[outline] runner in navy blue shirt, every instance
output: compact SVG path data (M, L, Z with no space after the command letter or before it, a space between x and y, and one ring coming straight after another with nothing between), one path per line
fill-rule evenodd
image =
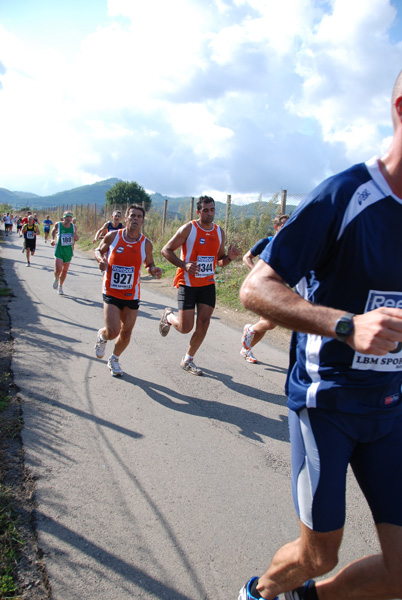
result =
M249 363L258 363L251 349L263 338L266 332L275 328L275 324L267 319L260 317L258 323L254 324L246 324L243 329L242 346L240 353ZM272 236L260 239L243 257L243 262L250 270L254 268L254 258L260 255L273 238ZM274 224L275 234L285 225L289 218L287 214L278 215L274 220Z
M355 166L325 181L310 194L292 215L287 224L261 254L261 259L243 284L241 298L245 306L277 324L294 329L287 385L292 462L292 492L301 530L300 538L282 547L262 577L251 579L241 591L239 599L263 598L271 600L283 592L286 600L373 599L402 598L402 396L402 246L401 235L402 211L402 70L394 87L392 99L393 138L389 149L383 156ZM334 576L316 583L310 578L328 573L336 566L344 528L346 472L350 464L373 515L382 552L353 562Z
M123 224L121 223L122 215L121 210L115 210L112 214L112 219L109 221L104 223L100 229L96 233L92 243L94 243L100 239L103 239L106 235L112 231L117 231L115 230L123 229Z

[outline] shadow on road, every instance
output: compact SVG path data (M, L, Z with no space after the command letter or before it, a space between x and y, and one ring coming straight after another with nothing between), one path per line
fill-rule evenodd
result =
M213 419L234 425L238 428L240 434L253 440L263 442L263 436L288 442L289 437L288 433L287 416L283 415L280 421L262 415L237 406L225 404L213 400L190 397L170 388L125 374L124 380L133 385L138 386L151 398L167 408L198 417ZM285 406L284 397L270 394L267 400L272 401Z

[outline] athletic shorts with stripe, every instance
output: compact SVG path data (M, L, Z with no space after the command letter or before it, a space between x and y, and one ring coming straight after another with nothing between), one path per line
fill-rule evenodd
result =
M301 521L312 530L319 532L329 532L343 527L345 520L345 498L347 469L349 462L370 507L375 523L386 523L402 526L402 512L400 508L402 493L402 417L399 406L383 415L376 414L368 415L347 414L319 408L305 408L298 412L289 410L289 424L292 455L292 492L296 511Z

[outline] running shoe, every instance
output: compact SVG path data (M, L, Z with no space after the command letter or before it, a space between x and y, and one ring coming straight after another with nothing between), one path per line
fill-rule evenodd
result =
M30 267L30 262L27 262L26 265L26 267Z
M251 324L246 324L244 327L243 331L242 342L243 347L247 350L251 350L251 343L254 337L255 333L254 331L249 331L252 326Z
M308 580L304 585L299 587L292 591L284 593L285 600L307 600L309 597L309 589L315 588L315 584L314 580Z
M58 290L58 294L60 295L64 295L63 287L60 285L59 284Z
M251 595L250 589L254 581L258 579L257 577L252 577L248 582L240 591L239 593L238 600L256 600L255 596ZM273 600L278 600L278 595L277 597Z
M240 353L246 360L248 362L255 364L257 363L257 360L253 354L251 350L247 350L243 347L240 352Z
M94 347L95 349L96 357L100 359L104 357L107 341L108 340L104 340L101 336L101 328L98 332L96 342Z
M173 310L170 308L165 308L159 323L159 330L160 334L164 337L168 334L170 330L171 324L167 322L167 317L168 315L173 313Z
M196 366L192 360L188 361L184 361L184 357L181 362L181 367L185 370L194 375L199 376L203 375L203 371L197 367Z
M123 371L120 366L118 357L117 357L113 355L112 354L108 360L108 367L110 370L113 377L119 377L123 376Z
M58 279L54 279L53 285L53 289L57 290L58 286L59 279L58 281Z

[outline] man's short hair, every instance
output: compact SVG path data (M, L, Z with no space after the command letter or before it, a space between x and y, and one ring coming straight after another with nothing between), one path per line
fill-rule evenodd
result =
M290 215L286 214L282 214L274 218L274 225L278 226L279 225L284 225L290 217Z
M196 207L198 212L199 211L200 211L203 204L207 204L212 203L215 205L215 202L213 198L209 196L203 195L198 198Z
M139 204L133 203L135 204L131 204L127 209L125 213L125 217L127 218L128 217L131 210L134 209L140 210L142 213L144 219L145 217L145 210L143 206Z

